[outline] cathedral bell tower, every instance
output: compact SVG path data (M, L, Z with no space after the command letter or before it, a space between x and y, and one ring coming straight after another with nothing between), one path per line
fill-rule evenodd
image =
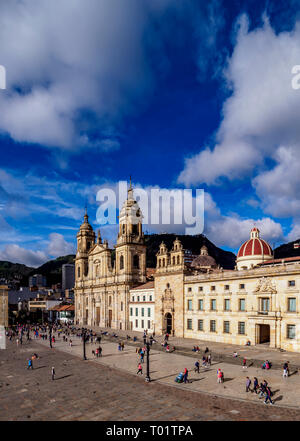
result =
M85 210L84 221L81 226L77 234L77 252L75 262L75 277L76 281L82 280L84 276L87 276L88 272L88 253L95 243L95 234L92 227L88 221L87 209Z
M133 189L130 178L130 184L126 201L124 203L119 218L119 230L116 247L116 274L123 275L126 281L131 281L135 283L144 283L146 280L146 247L144 243L144 235L142 231L142 219L143 217L139 206L133 195Z

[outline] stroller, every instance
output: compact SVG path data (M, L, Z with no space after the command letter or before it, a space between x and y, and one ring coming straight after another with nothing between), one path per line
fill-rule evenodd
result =
M183 381L183 379L184 375L181 371L180 374L176 377L174 381L178 383L182 383Z

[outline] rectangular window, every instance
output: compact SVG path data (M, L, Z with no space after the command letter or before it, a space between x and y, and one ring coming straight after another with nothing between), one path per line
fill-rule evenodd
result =
M133 308L130 308L130 316L133 316Z
M203 287L201 285L199 288L198 286L198 291L201 292L203 291Z
M144 317L144 308L141 308L141 316Z
M295 280L292 280L288 281L288 286L291 287L295 287Z
M192 288L190 287L188 287L188 292L191 292L192 290Z
M295 339L296 335L296 326L294 325L287 325L287 338L290 339Z
M146 296L143 296L143 300L145 303L146 299Z
M224 310L226 311L230 311L230 299L225 299L224 302Z
M135 311L136 311L135 315L138 316L138 308L136 308Z
M148 317L151 317L151 308L148 308Z
M188 300L187 303L187 308L188 310L192 310L192 300Z
M241 311L245 311L245 299L240 299L239 302L239 310Z
M211 299L211 310L216 310L216 299Z
M230 333L230 322L228 321L224 321L223 324L223 329L224 333Z
M238 334L243 335L245 334L245 322L238 322Z
M288 311L291 312L296 312L296 298L288 298Z
M151 324L149 319L148 321L148 329L152 328L151 327Z
M149 300L151 303L152 299L152 295L149 296Z
M192 330L192 319L187 319L187 328L188 330Z
M136 328L138 328L138 320L135 321L136 325Z
M225 285L224 288L225 290L229 290L230 286L229 285Z
M215 320L211 320L210 323L210 332L216 332L216 322Z
M140 297L138 295L137 297L137 301L139 302L140 301Z
M198 320L198 329L199 331L203 331L204 327L203 329L203 320L199 319L201 320Z
M261 311L264 312L268 312L269 310L269 298L261 298Z
M215 286L211 286L211 291L215 291L216 286L215 288Z
M199 299L198 302L198 310L203 310L203 304L204 306L203 302L203 299Z
M133 295L132 297L132 302L134 302L134 298L135 299Z
M241 290L245 289L245 284L240 284L239 287L240 291Z
M144 330L144 320L141 320L141 326Z

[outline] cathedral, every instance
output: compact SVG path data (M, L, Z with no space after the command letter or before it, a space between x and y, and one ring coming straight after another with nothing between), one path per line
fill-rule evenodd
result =
M142 231L142 215L139 207L133 196L133 189L130 183L127 198L119 215L119 230L116 244L113 250L109 249L107 240L102 241L99 230L96 240L95 232L89 222L87 212L77 235L77 252L75 262L75 323L82 325L108 327L115 329L129 329L129 289L146 282L146 247L144 243L144 235Z
M114 251L109 249L107 241L102 241L99 231L97 239L86 214L77 236L75 296L75 322L81 326L98 326L107 328L129 330L139 330L148 329L159 334L169 333L173 336L240 345L248 344L253 345L264 344L277 349L300 352L300 257L274 259L272 248L260 235L258 228L252 228L249 239L241 245L237 255L235 270L225 270L218 265L204 245L197 256L185 249L177 237L169 251L163 242L158 249L156 269L153 274L154 281L147 284L146 251L142 229L142 213L133 195L133 190L130 183L127 198L119 215L119 231Z

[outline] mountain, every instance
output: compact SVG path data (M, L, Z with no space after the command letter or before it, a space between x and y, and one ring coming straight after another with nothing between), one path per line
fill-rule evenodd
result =
M30 273L35 268L28 267L25 265L16 263L12 263L7 261L0 261L0 278L2 278L8 280L21 280L25 277L26 279Z
M300 237L298 240L284 244L274 249L274 258L276 259L280 259L288 257L295 257L300 256L300 248L294 248L294 244L299 243L300 243Z
M50 286L54 284L61 283L62 281L62 265L69 263L74 264L75 255L68 255L66 256L59 257L53 260L48 261L39 267L34 269L30 272L29 276L36 274L41 274L46 276L47 282L47 286ZM28 280L27 283L28 285Z

